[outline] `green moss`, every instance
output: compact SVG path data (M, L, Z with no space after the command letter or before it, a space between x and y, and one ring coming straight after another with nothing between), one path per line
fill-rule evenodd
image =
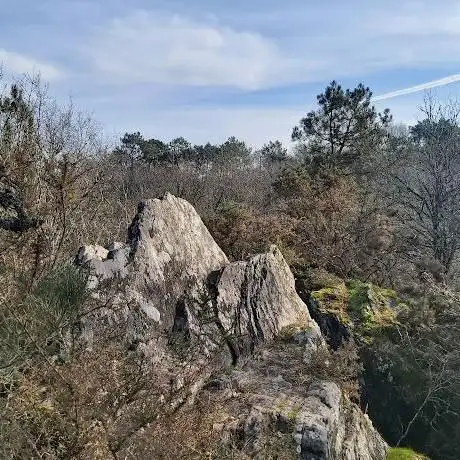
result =
M423 455L419 454L408 448L390 448L387 454L387 460L429 460L429 458Z
M348 312L348 293L345 285L343 282L333 287L326 287L311 293L312 298L316 301L321 312L335 315L343 324L350 325L351 321Z
M397 325L396 314L398 307L401 303L397 295L393 290L381 288L369 283L365 283L358 280L351 280L347 282L348 294L348 311L358 328L365 341L372 340L372 336L389 327Z
M376 335L398 324L396 314L407 306L400 301L395 291L357 280L350 280L345 283L334 278L329 278L330 284L312 292L311 296L316 302L319 309L322 313L335 315L342 324L352 327L356 336L364 342L371 343Z
M348 309L350 312L359 313L369 304L368 293L368 284L362 282L358 280L351 280L346 283L346 285L348 292Z

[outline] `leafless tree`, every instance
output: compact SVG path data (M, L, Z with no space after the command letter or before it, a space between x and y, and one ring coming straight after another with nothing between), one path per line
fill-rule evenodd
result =
M422 111L424 119L411 128L410 141L403 152L399 152L390 174L395 188L394 200L398 204L401 221L408 232L407 242L422 255L428 255L442 265L444 273L448 273L460 248L460 106L453 102L446 105L440 105L431 96L427 96Z

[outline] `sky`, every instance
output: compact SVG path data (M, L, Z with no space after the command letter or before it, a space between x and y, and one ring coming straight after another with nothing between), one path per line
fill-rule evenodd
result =
M456 0L381 1L351 0L163 0L0 0L0 62L6 75L40 73L43 80L49 83L50 93L64 104L70 98L77 107L91 114L102 126L106 136L116 138L128 131L139 131L147 138L154 137L166 141L181 135L193 143L221 142L233 135L257 148L269 140L278 139L289 145L292 129L305 114L315 106L316 96L334 79L351 89L361 82L372 89L377 109L390 108L397 122L413 123L421 117L419 109L426 91L430 89L442 101L456 98L460 90L460 2Z

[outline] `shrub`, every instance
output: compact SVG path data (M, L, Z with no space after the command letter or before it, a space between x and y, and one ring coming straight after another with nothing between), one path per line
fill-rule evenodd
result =
M271 244L275 244L279 247L287 261L291 262L295 260L295 254L292 248L295 237L294 231L295 221L286 215L279 213L263 214L241 203L227 202L217 209L216 215L204 220L214 238L227 255L234 260L242 260L258 253L265 252Z
M16 302L12 299L3 303L0 313L0 366L2 370L0 378L3 384L24 367L29 360L39 355L46 356L59 353L63 344L65 333L74 322L78 316L80 308L86 297L86 274L73 266L65 265L57 268L39 282L36 288L21 301Z
M87 276L85 272L72 265L64 265L56 268L40 281L32 293L29 301L33 303L45 303L48 309L52 310L61 315L70 318L75 316L79 310L86 297L86 288Z

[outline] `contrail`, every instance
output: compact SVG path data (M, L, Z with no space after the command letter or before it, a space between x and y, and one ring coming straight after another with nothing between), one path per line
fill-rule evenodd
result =
M435 80L414 86L379 95L373 98L374 101L384 100L404 95L422 91L436 87L441 86L447 85L455 82L460 81L460 74L455 74L447 77Z

